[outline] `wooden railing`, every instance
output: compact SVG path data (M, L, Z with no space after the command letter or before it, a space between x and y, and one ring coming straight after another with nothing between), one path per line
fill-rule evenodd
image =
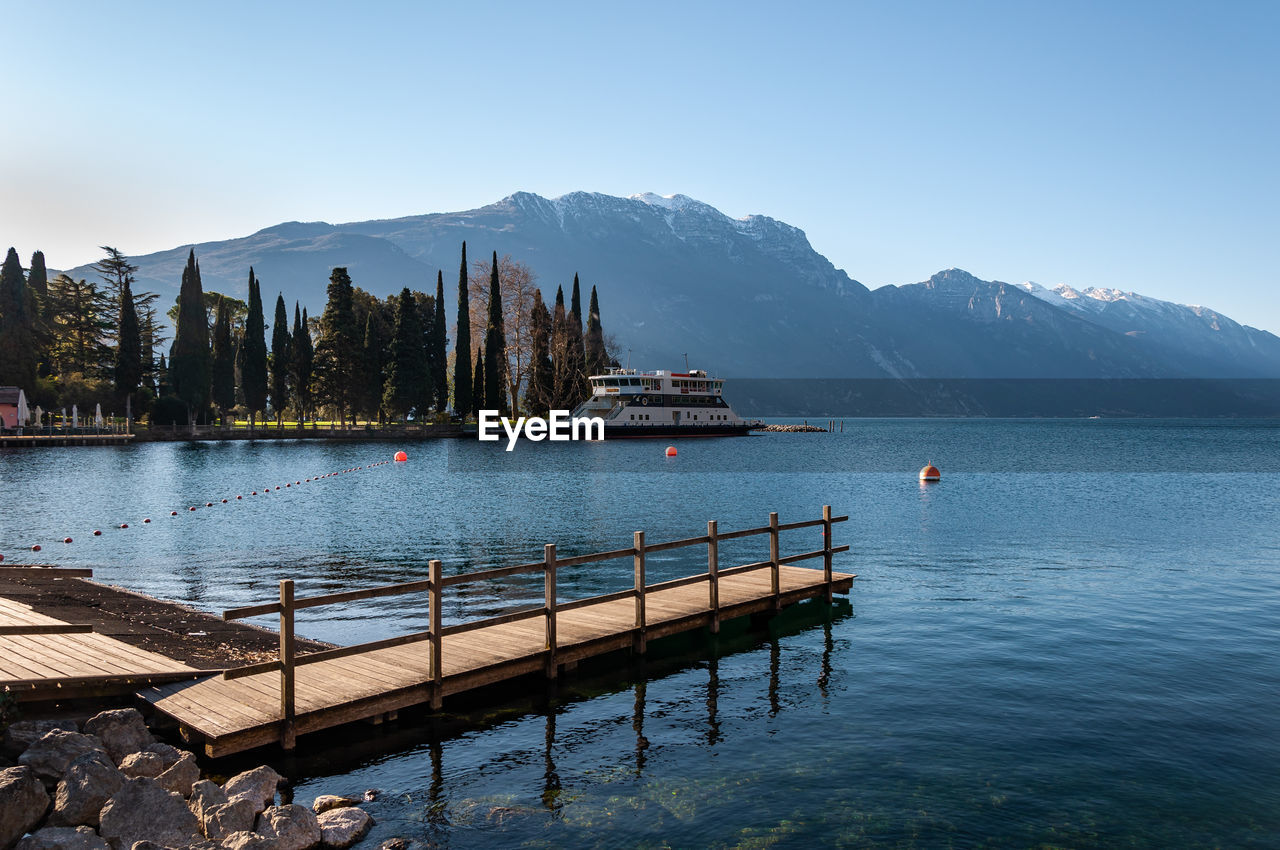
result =
M556 614L606 602L634 598L635 619L632 631L636 652L646 651L646 596L653 592L707 582L711 632L720 631L719 581L725 577L769 567L775 609L781 601L780 566L822 557L826 601L832 601L832 555L849 550L849 546L832 546L832 525L849 520L847 516L833 517L830 506L824 506L821 519L780 524L777 513L771 513L767 526L722 533L714 520L708 522L706 535L655 544L646 543L644 531L635 531L631 548L560 558L553 543L546 544L541 561L444 577L441 560L429 560L429 579L299 598L295 597L293 579L279 581L279 601L225 610L222 617L228 621L275 614L279 615L279 654L276 659L223 671L223 677L229 680L276 671L280 672L280 698L283 746L290 750L294 745L296 667L422 641L430 642L429 678L432 684L431 708L440 708L442 697L442 637L539 617L545 622L545 675L553 679L558 674ZM425 631L300 655L295 654L295 612L316 607L426 591L429 603L429 628ZM539 572L544 574L544 599L541 605L442 627L443 593L449 587ZM634 586L625 590L560 603L557 593L557 571L564 568L628 557L634 558ZM652 584L646 582L646 557L650 554L701 545L707 546L707 572ZM719 543L761 534L769 534L769 560L719 569ZM780 553L780 532L822 526L824 548L783 557Z

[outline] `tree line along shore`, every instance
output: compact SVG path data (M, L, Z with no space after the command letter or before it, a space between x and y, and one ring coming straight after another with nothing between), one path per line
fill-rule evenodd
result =
M584 315L579 278L575 273L568 305L561 286L550 309L543 299L534 270L507 255L468 263L466 242L462 243L454 324L448 323L442 271L438 271L434 294L409 288L381 299L356 286L345 267L334 267L328 281L326 306L318 318L295 302L292 323L282 294L277 297L271 325L265 319L261 282L249 267L247 301L203 289L197 255L189 252L176 305L161 315L158 293L134 290L136 266L119 249L104 246L105 256L93 266L101 280L92 281L59 274L50 279L43 252L35 252L25 270L14 247L9 249L0 273L0 385L23 388L31 411L97 405L155 428L190 428L247 420L250 430L274 418L276 425L326 422L340 430L360 420L380 423L440 423L474 418L480 409L542 414L552 409L571 409L590 395L588 376L616 363L601 324L596 287ZM49 413L31 426L53 424Z

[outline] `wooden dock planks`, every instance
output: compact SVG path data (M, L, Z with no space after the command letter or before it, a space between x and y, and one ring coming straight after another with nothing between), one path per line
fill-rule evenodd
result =
M89 633L0 635L0 691L14 695L19 701L29 701L131 693L140 685L190 679L210 672L197 670L174 660L130 645L105 635ZM63 621L39 614L28 606L0 596L0 626L13 628L70 625Z
M302 734L381 714L542 670L547 663L547 634L543 615L442 636L442 693L435 694L431 673L431 647L427 641L387 647L295 667L295 732ZM217 757L281 741L280 672L274 671L228 680L221 677L154 685L141 691L139 696L179 723L189 733L204 739L206 754ZM637 632L635 599L612 599L557 613L555 664L562 665L631 646ZM779 594L775 599L769 565L719 578L719 616L724 619L767 611L808 598L825 596L828 587L822 570L782 565L778 574ZM646 595L645 634L651 639L711 625L714 615L706 579L678 587L650 590ZM851 589L852 574L832 573L832 589L843 594Z

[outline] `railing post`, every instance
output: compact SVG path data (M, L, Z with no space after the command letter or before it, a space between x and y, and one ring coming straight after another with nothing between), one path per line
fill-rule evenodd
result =
M280 621L279 640L281 726L281 745L286 750L293 750L296 744L295 721L295 652L294 629L294 584L292 580L285 579L279 582Z
M636 652L642 654L647 651L646 628L646 606L645 547L645 531L635 531L633 537L635 585L635 628L636 632L634 646Z
M771 583L771 592L774 598L774 609L780 608L780 579L778 514L771 511L769 521L769 536Z
M430 706L434 711L442 708L442 681L443 677L442 662L442 561L432 559L429 563L429 578L430 582L429 595L430 668L432 681L432 686Z
M557 657L556 608L557 597L556 582L556 545L553 543L544 545L544 572L546 619L546 638L547 654L546 675L548 679L555 679L557 675Z
M824 546L823 562L824 566L825 598L827 603L831 603L833 599L832 586L832 564L833 556L832 525L832 511L830 505L823 505L823 524Z
M710 630L712 634L717 634L720 629L720 621L718 559L718 536L717 521L713 520L707 522L708 550L709 604L712 615Z

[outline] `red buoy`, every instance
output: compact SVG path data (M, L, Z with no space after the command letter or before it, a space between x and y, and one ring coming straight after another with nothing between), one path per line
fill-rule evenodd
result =
M221 503L228 503L228 499L224 498L221 501Z
M206 507L212 507L213 505L213 503L211 502L207 502L206 505Z
M241 500L242 499L242 495L237 495L236 498L237 500Z
M930 463L921 469L919 476L920 482L936 482L940 481L940 472L935 466Z
M129 525L126 523L121 523L119 527L121 529L128 529Z
M177 516L178 514L179 513L175 510L170 512L170 516Z
M41 551L41 547L42 548L39 544L34 544L36 545L32 545L31 550L36 552Z
M193 512L197 509L196 508L195 506L191 506L190 508L189 506L189 511Z
M152 523L150 518L144 518L143 523L146 524Z
M394 456L394 460L397 462L406 462L408 459L407 453L402 450L397 452Z
M63 539L64 544L69 544L73 542L73 540L71 537L67 537Z
M4 555L2 554L0 554L0 561L1 563L4 559Z
M676 447L672 446L668 446L665 451L665 455L668 457L675 457L678 453Z
M93 536L101 536L102 531L96 529L92 532Z

